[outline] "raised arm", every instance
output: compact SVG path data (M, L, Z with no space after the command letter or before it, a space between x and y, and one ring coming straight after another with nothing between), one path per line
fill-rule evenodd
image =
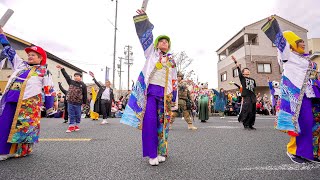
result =
M137 34L144 51L145 56L148 60L149 55L153 52L154 52L153 35L152 31L154 27L152 23L150 22L148 17L146 13L142 10L137 10L138 15L137 15L133 17Z
M61 70L62 73L66 80L69 85L70 85L72 80L65 70L65 68L59 65L56 66L56 67Z
M267 22L263 25L261 29L271 41L274 45L275 44L278 50L280 58L283 62L286 62L289 58L291 50L290 49L290 45L284 37L282 32L276 19L272 16L273 17L268 18L268 22Z
M89 75L93 78L94 83L100 88L103 86L96 80L93 72L89 71Z
M235 57L233 56L231 56L232 59L236 65L236 66L238 70L239 77L240 81L244 79L244 77L240 68L240 66Z
M15 50L15 49L12 48L9 41L7 39L2 28L0 26L0 42L3 47L3 50L1 51L0 62L0 68L2 69L3 66L5 62L5 59L7 59L10 63L13 70L20 69L21 67L19 66L26 66L26 65L22 59L18 56Z
M213 89L212 89L215 95L216 94L218 96L220 96L220 94L217 90Z

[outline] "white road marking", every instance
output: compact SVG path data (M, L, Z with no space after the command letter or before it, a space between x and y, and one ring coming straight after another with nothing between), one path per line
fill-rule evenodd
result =
M39 141L41 142L48 141L46 142L50 141L54 141L56 142L63 141L89 141L92 139L86 138L40 138Z
M274 117L270 116L272 117L264 116L257 116L256 119L257 119L261 120L259 119L265 120L263 119L267 120L271 120L276 118ZM224 119L229 120L238 120L238 118L236 117L227 117Z
M249 171L253 170L272 171L300 171L305 170L320 169L320 164L313 163L309 163L307 164L284 164L277 166L270 166L262 167L246 168L242 168L239 170L245 170Z
M238 126L208 126L204 127L197 127L203 129L209 128L224 129L231 129L242 128Z

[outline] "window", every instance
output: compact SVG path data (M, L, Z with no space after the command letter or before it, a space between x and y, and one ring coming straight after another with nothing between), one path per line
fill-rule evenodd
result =
M238 69L236 68L234 68L233 71L233 77L238 77L239 75Z
M225 73L221 74L221 82L228 80L227 79L227 72L223 72Z
M271 64L269 63L265 63L261 64L257 64L258 68L257 66L258 73L271 73Z

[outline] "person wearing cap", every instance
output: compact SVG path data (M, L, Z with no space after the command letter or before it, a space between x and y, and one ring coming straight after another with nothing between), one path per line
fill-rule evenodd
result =
M320 111L319 106L319 101L320 95L317 77L317 67L316 63L312 62L307 54L304 53L305 49L305 42L292 31L286 31L282 32L276 19L273 15L261 28L268 38L276 45L278 52L278 62L283 68L280 86L279 107L275 124L275 128L286 133L290 136L290 140L287 146L287 154L294 163L304 164L310 162L319 162L319 146L318 142L320 129L314 127L319 123L314 115L318 115Z
M67 93L68 112L69 116L69 126L66 132L70 133L74 131L79 131L80 129L79 124L80 126L81 116L81 107L85 107L87 100L87 88L85 84L82 80L82 74L78 72L74 73L74 80L72 80L65 70L61 65L57 65L56 67L61 70L61 71L67 82L69 86Z
M178 106L179 106L177 111L173 111L172 115L172 119L170 123L170 129L172 129L172 125L175 119L175 117L177 117L179 112L181 112L184 118L188 125L188 130L197 130L197 126L196 128L193 124L190 116L191 112L192 100L190 96L190 92L187 87L187 83L183 81L184 74L182 72L178 72L178 76L177 74L178 80L178 95L179 99L178 102Z
M44 93L44 105L48 115L54 114L58 104L54 102L55 100L56 93L53 87L52 78L46 66L46 53L40 46L34 46L26 48L25 51L28 55L28 59L26 62L20 58L7 39L1 27L0 28L0 41L3 47L0 59L0 68L7 60L11 65L13 72L9 79L0 103L0 160L5 160L12 157L23 157L29 155L32 151L34 143L38 143L40 128L41 108L43 99L41 94Z
M177 74L176 65L171 54L168 53L171 46L171 42L169 37L165 35L158 36L154 42L152 31L154 27L149 20L147 14L142 10L137 10L138 15L134 16L134 20L137 34L143 49L146 60L143 68L133 89L120 122L140 129L142 130L142 141L143 157L149 157L149 163L153 166L165 161L168 154L168 138L169 126L171 119L171 110L178 108L177 79Z

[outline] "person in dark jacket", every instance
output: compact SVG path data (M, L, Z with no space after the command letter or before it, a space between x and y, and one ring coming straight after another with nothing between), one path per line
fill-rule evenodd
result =
M111 116L111 111L112 103L115 102L114 97L113 90L110 85L111 85L110 81L108 79L105 83L105 86L101 85L95 78L93 73L91 72L89 72L90 75L95 83L99 88L99 89L96 100L94 106L94 112L96 112L103 115L103 121L101 122L102 126L103 124L107 124L107 118Z
M57 68L60 69L67 82L69 85L69 89L67 94L68 110L69 115L70 119L68 130L65 132L69 133L73 131L78 131L80 130L79 126L81 118L81 105L82 107L86 104L87 100L87 88L83 81L82 80L82 74L77 72L74 75L74 80L72 80L63 67L57 64Z
M256 106L257 98L255 94L255 91L256 83L254 79L250 77L250 71L248 68L244 68L241 72L240 66L236 60L237 59L233 56L232 55L232 59L236 65L239 73L239 78L242 86L242 90L241 95L243 98L242 110L241 111L238 120L239 122L243 122L244 128L249 130L253 130L257 129L253 127L254 123L255 123L256 113Z
M68 103L66 98L68 91L65 89L63 87L60 81L59 83L58 81L59 87L61 91L64 95L63 97L64 99L64 123L67 123L68 121Z

